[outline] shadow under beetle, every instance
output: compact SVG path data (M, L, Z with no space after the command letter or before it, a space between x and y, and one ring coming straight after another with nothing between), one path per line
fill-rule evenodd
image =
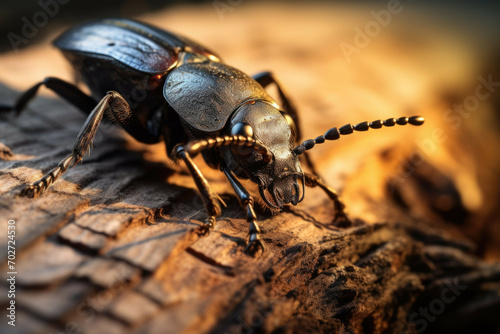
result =
M246 219L249 224L249 240L246 251L253 252L263 247L254 209L254 199L236 178L249 179L258 185L260 195L268 208L280 212L286 204L296 205L304 198L304 186L321 188L335 204L335 219L347 219L344 208L335 191L321 180L306 152L315 145L358 131L408 124L421 125L425 119L418 116L359 123L353 126L349 124L328 130L325 134L296 146L301 134L296 109L271 72L264 72L251 77L236 69L223 63L216 53L186 38L137 21L125 19L104 19L75 26L56 39L54 43L73 66L78 76L90 88L92 98L72 84L50 76L21 95L13 107L1 107L2 111L14 110L18 115L43 85L89 115L77 137L72 152L42 178L22 190L21 196L35 197L40 194L69 168L79 162L90 147L103 116L120 125L138 141L150 144L164 140L172 158L183 160L196 183L208 215L203 227L205 232L212 228L221 212L222 200L211 190L207 181L191 158L201 153L206 163L224 173L246 211ZM276 103L264 90L270 84L276 84L281 104ZM146 83L148 87L141 98L141 103L136 103L129 94ZM308 174L301 169L300 155L312 172Z

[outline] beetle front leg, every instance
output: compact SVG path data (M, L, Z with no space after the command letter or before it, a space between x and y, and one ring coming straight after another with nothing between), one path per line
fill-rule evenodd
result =
M199 191L208 215L209 216L205 222L203 228L203 233L206 233L215 226L216 219L221 213L220 203L225 204L219 196L212 191L206 179L191 158L190 154L186 150L184 146L178 145L175 151L176 156L184 161L191 175L192 176Z
M328 196L334 203L335 209L334 222L338 219L347 220L348 222L348 218L346 212L345 206L334 189L329 186L319 177L315 175L304 173L306 186L310 187L314 187L319 186Z
M260 249L264 252L265 248L263 243L260 237L261 233L260 229L257 223L257 218L254 209L254 200L248 192L241 184L237 179L233 173L225 167L221 168L229 181L239 199L241 206L246 209L246 219L249 224L249 241L245 249L245 253L254 254Z

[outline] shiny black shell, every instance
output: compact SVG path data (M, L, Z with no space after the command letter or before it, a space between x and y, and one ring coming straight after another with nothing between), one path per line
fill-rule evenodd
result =
M147 24L128 19L103 19L105 20L91 21L73 27L60 36L54 41L54 45L63 51L74 53L84 53L89 57L104 57L109 58L140 72L151 74L164 74L176 64L179 51L188 48L194 52L210 55L219 58L215 53L193 41L186 38L157 28Z
M131 107L143 122L147 123L154 111L166 105L168 110L173 110L189 126L196 131L207 133L216 133L222 129L233 112L246 101L262 99L272 101L262 87L248 75L221 62L218 55L197 43L186 38L137 21L126 19L105 19L84 23L71 28L55 40L54 45L61 50L74 67L80 79L88 85L94 97L99 100L110 90L118 91L129 103Z
M218 62L210 61L199 63L192 63L188 62L176 68L168 75L164 87L164 97L183 119L198 130L210 133L218 131L222 129L233 112L241 105L252 100L265 100L272 101L270 97L257 82L240 70Z

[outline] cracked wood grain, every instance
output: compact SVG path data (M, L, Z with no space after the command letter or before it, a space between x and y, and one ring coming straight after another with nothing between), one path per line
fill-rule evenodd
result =
M391 129L376 137L370 134L348 137L340 145L322 145L310 153L327 181L340 191L353 220L342 226L332 223L333 205L319 189L308 189L304 202L275 216L256 207L267 252L255 259L243 254L248 228L243 211L222 176L197 160L213 188L228 203L212 232L204 237L196 233L206 215L187 170L167 160L163 144L146 146L136 142L121 131L108 126L99 132L92 152L36 200L17 197L22 187L40 177L68 153L85 117L60 99L41 97L34 100L19 118L0 119L0 217L17 220L18 284L18 329L20 333L63 332L72 326L84 333L415 333L421 331L421 309L444 303L444 310L426 323L426 333L497 331L500 308L500 268L497 257L485 261L484 255L499 254L495 225L498 188L490 172L499 170L495 159L476 146L463 144L464 137L471 141L486 130L466 127L456 134L432 114L442 112L442 98L437 94L414 106L418 110L429 110L430 125L419 132L400 132ZM292 57L302 30L291 40L283 40L271 34L263 37L262 46L242 55L241 64L251 71L262 68L264 63L254 65L256 54L288 79L287 85L299 104L306 136L312 138L330 126L385 117L388 110L404 110L407 106L393 98L398 87L386 78L387 62L398 62L372 45L374 58L359 61L362 68L378 83L351 93L352 82L337 79L351 76L337 58L329 62L335 50L326 45L313 50L297 49L301 57ZM449 139L440 151L406 176L410 158L435 127L444 128ZM252 46L255 41L255 28L238 9L241 42ZM176 12L150 17L152 23L175 22L181 27L195 23ZM474 192L464 191L463 183L479 188L485 205L471 208ZM299 13L286 12L293 20L313 29L317 22ZM235 58L233 43L219 43L217 33L205 37ZM0 271L6 269L6 235L0 231ZM0 84L0 102L11 101L20 93ZM309 67L312 82L293 79L290 74ZM374 101L358 98L373 90L391 99ZM315 29L314 38L330 40L328 29ZM273 16L269 23L277 29L284 17L272 10ZM202 12L190 7L189 17L204 17ZM415 54L424 48L418 43L408 47ZM41 52L39 62L50 61L51 55ZM0 293L0 307L6 307L7 297ZM488 136L492 144L500 142L494 132ZM494 118L483 112L477 120ZM0 323L0 332L8 333L4 323ZM456 95L463 98L467 94L457 90ZM482 177L475 177L471 171L476 169ZM344 110L339 101L347 101Z
M188 175L171 170L168 165L149 164L138 151L127 152L127 137L120 133L112 134L102 145L96 145L90 159L72 169L62 182L35 200L17 197L21 186L36 178L63 154L64 150L43 148L39 157L33 147L18 150L8 141L14 154L1 162L2 194L2 214L17 220L19 228L19 305L29 321L57 328L73 322L89 333L117 332L122 333L236 332L244 330L299 332L353 332L416 331L409 318L422 305L427 305L455 280L467 288L433 325L438 329L449 326L445 319L467 312L477 315L492 314L499 308L500 266L483 262L473 255L471 244L418 225L419 221L407 216L403 224L387 223L368 224L359 219L345 226L331 225L332 205L322 193L314 190L300 207L290 209L274 217L258 209L268 251L256 260L243 254L247 226L237 200L220 182L215 183L228 205L211 234L201 237L195 232L204 216ZM29 136L29 118L21 116L23 131L19 128L17 136ZM69 112L64 114L69 125L81 122L81 115ZM62 101L50 100L54 113L67 108ZM51 136L53 128L37 128L44 136ZM4 128L17 128L15 122L0 124ZM494 326L486 319L482 316L483 326ZM208 173L209 178L216 181L217 175Z

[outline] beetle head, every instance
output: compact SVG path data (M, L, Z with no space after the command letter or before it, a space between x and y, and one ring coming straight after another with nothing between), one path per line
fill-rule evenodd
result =
M241 135L254 138L265 146L273 156L270 162L264 161L263 156L251 147L243 146L235 146L225 149L224 156L226 164L237 176L249 179L257 184L262 198L268 207L281 211L286 203L295 205L303 199L304 191L304 176L300 164L298 156L293 153L296 131L291 117L281 112L275 104L263 101L251 101L238 108L231 119L226 129L226 135Z
M246 102L237 108L223 131L224 136L195 141L188 145L190 152L196 154L204 149L218 147L222 147L222 156L226 166L240 178L247 178L258 184L261 197L270 209L282 210L285 204L296 204L302 201L304 194L305 176L301 168L299 156L316 145L329 141L338 140L341 135L347 135L357 131L364 131L386 127L409 124L418 126L424 124L424 118L419 116L392 118L370 122L363 122L355 125L347 124L339 128L332 128L314 139L309 139L294 147L297 132L292 117L280 111L274 103L262 100L253 100Z

